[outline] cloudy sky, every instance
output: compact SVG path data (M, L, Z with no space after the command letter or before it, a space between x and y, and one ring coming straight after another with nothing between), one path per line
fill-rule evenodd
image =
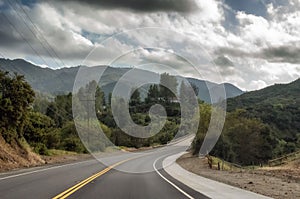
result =
M117 66L145 65L149 63L157 63L173 67L177 74L195 77L195 73L187 69L193 64L204 79L218 82L223 81L232 83L244 90L253 90L262 88L275 83L287 83L300 77L300 0L155 0L88 0L83 3L78 0L55 1L15 0L0 0L0 56L11 59L22 58L44 67L58 68L74 66L82 64L91 65L110 63ZM149 64L149 70L158 70L153 65Z

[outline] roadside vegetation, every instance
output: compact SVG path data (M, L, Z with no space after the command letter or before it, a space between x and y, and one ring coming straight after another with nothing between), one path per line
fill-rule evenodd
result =
M270 100L262 101L258 93L247 93L239 97L229 100L229 109L222 135L210 155L218 157L229 162L245 165L254 165L265 164L269 160L300 149L299 120L299 79L296 85L290 85L283 90L289 93L284 100L280 93L280 89L274 88L275 91L268 91ZM78 153L84 153L88 152L78 136L72 114L72 93L60 95L54 97L34 92L23 76L0 72L0 113L0 135L8 144L18 143L22 140L29 144L33 151L41 155L47 155L62 154L64 150ZM133 92L129 104L129 111L132 119L137 125L146 126L151 122L148 112L151 106L160 103L167 111L167 121L161 131L154 136L146 139L133 137L124 133L118 126L113 117L111 107L111 100L118 100L119 107L123 107L123 99L111 99L111 95L106 97L96 81L91 81L85 88L81 88L78 92L78 106L87 116L90 108L89 102L83 99L90 90L96 90L94 95L96 114L98 121L89 121L89 126L98 122L111 142L118 146L141 148L166 144L173 139L177 132L181 121L180 105L175 96L169 89L159 85L148 85L146 91L138 89ZM201 118L198 131L192 146L193 153L198 154L209 124L212 109L210 105L198 100ZM161 84L173 86L179 92L179 96L186 96L187 89L184 83L177 84L176 78L164 72L161 76ZM199 91L192 85L194 91L197 96ZM100 150L105 150L106 146L102 146ZM275 93L277 97L272 97L272 93Z

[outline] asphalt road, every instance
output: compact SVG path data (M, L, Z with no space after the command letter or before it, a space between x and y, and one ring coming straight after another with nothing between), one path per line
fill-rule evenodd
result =
M69 164L29 169L3 174L0 175L0 198L20 198L24 199L41 198L103 198L107 199L114 198L130 199L141 198L207 198L203 195L193 190L169 176L162 168L162 160L167 157L182 151L186 147L178 145L172 145L170 146L141 153L118 153L102 158L98 157L102 163L94 159L86 161Z

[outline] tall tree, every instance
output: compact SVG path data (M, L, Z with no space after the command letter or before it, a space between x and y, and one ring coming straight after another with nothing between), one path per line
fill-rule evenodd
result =
M146 103L158 102L159 98L160 95L158 86L154 84L152 85L150 85L146 99L145 98Z
M130 106L135 106L141 104L141 100L140 91L137 89L133 89L133 90L130 101Z
M24 76L22 76L15 74L12 78L8 72L4 72L0 71L0 128L0 132L5 139L9 139L15 137L21 137L23 133L23 129L27 119L29 111L31 107L34 100L34 96L35 96L34 92L30 86L25 80Z
M177 91L177 85L178 85L177 81L175 77L170 75L167 73L162 73L160 77L160 92L161 96L166 102L170 102L171 100L175 98L175 94L177 93L173 93L172 90L175 92Z

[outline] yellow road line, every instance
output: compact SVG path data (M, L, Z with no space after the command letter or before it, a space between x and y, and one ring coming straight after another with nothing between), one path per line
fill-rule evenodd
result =
M86 179L73 186L65 191L54 197L53 199L64 199L66 198L81 188L95 179L106 173L115 167L128 161L134 159L138 158L139 157L134 157L116 163L104 169L98 173L97 173Z

